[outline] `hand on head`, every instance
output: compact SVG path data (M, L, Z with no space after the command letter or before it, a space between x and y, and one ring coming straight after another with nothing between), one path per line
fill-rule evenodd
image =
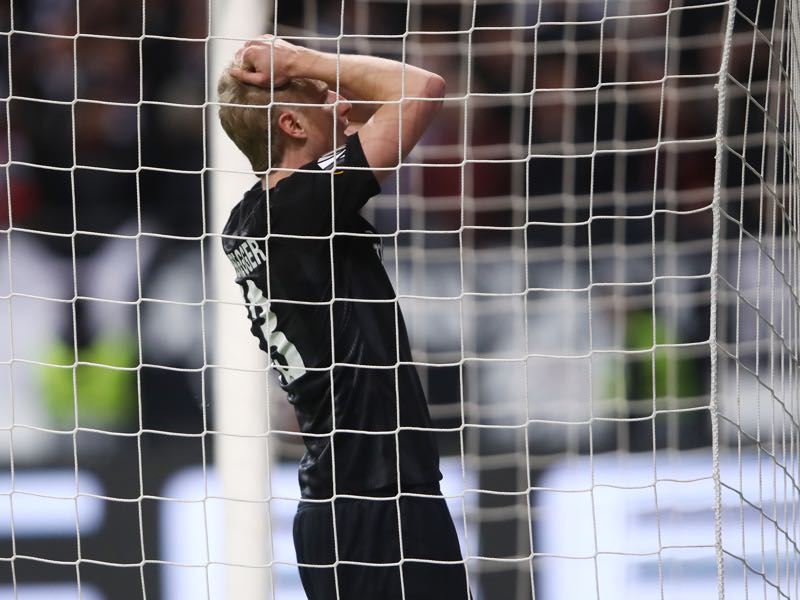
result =
M291 68L299 48L291 43L267 34L256 40L247 41L236 53L234 63L230 70L232 76L246 83L266 88L284 86L291 78Z

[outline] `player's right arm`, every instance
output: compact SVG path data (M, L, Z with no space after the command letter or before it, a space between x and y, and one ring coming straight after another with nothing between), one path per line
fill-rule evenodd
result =
M232 74L247 83L269 87L273 78L276 87L290 78L304 77L322 80L331 88L354 100L376 103L381 106L359 131L359 137L368 163L379 180L395 169L417 143L442 105L446 82L439 75L404 63L376 57L325 53L294 45L274 37L266 36L260 40L249 42L237 55L238 68L231 69Z

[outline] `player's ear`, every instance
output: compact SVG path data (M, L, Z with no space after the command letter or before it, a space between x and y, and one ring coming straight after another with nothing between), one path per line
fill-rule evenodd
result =
M305 128L299 118L299 115L294 111L286 110L278 117L278 127L288 136L297 139L304 139L306 136Z

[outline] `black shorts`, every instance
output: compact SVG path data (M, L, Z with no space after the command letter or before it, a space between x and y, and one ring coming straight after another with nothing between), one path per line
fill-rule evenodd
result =
M359 499L339 498L334 501L336 516L336 542L339 564L333 566L336 561L331 503L301 502L295 515L293 532L298 563L320 567L302 566L298 569L308 600L470 600L464 562L450 564L419 562L419 558L436 561L462 561L457 535L446 503L439 493L438 484L421 487L409 488L408 492L426 494L431 497L403 496L399 500L403 545L403 566L396 565L401 559L398 522L398 503L393 499ZM371 564L367 565L341 564L341 560Z

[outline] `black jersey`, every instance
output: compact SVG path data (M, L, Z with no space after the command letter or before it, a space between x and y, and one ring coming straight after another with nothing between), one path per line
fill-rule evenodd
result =
M280 382L293 405L307 450L298 470L301 492L305 498L330 498L334 492L355 494L398 485L398 473L402 487L441 480L436 443L430 428L430 415L417 371L413 365L406 329L395 293L381 260L381 241L372 225L359 214L359 209L381 189L364 156L357 134L338 150L304 166L266 192L258 182L234 208L223 232L223 246L236 271L236 280L243 290L253 333L264 351L269 353Z

